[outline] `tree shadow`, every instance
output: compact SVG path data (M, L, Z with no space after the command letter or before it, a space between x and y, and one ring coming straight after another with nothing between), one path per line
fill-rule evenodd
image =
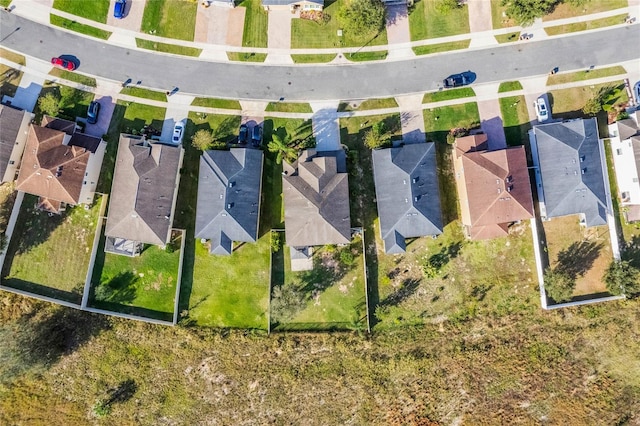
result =
M573 242L569 247L559 252L557 258L557 270L567 274L573 279L585 275L590 269L595 261L598 257L603 244L590 241Z
M136 383L133 379L129 379L122 382L116 387L108 391L109 397L104 401L103 405L109 406L115 403L123 403L131 399L136 392L138 388Z
M385 298L378 304L378 306L385 307L392 306L396 306L406 300L415 293L421 282L421 279L406 278L402 283L400 287Z
M625 243L621 254L622 260L628 261L633 267L640 269L640 236L633 236L630 241Z
M96 300L103 302L108 302L124 304L132 302L136 298L137 292L135 285L139 277L130 271L126 271L120 273L109 279L102 282L99 286L94 289L94 295Z

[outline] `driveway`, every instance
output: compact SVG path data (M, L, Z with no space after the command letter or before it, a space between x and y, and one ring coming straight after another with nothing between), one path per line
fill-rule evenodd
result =
M291 20L295 15L287 10L272 10L268 12L268 48L273 49L290 49L291 43Z
M407 4L403 5L392 5L386 6L386 27L388 42L389 45L396 44L408 43L411 42L410 35ZM414 57L415 54L409 45L405 48L395 48L389 50L388 58L392 59L397 58L407 58Z
M396 100L400 109L402 135L404 143L417 143L426 142L426 138L423 112L422 107L423 94L413 95L397 97Z
M491 2L487 0L467 0L466 3L468 8L470 33L493 30L492 25Z
M316 140L316 147L317 151L333 151L341 149L339 120L337 113L338 103L332 102L315 102L310 104L314 113L312 117L312 127L314 136Z
M85 133L92 136L101 137L108 132L109 126L115 107L118 95L121 88L120 84L98 82L95 94L94 100L100 103L100 110L97 123L93 124L86 123Z
M144 11L146 3L146 0L127 0L126 5L125 16L121 19L117 19L113 17L113 13L115 0L110 0L109 11L107 17L107 25L114 26L114 27L139 32L140 30Z
M494 150L506 148L506 139L503 127L503 121L501 115L500 104L498 99L491 99L477 102L479 114L481 122L481 127L483 131L488 137L488 146L489 150Z
M227 41L227 37L229 16L232 9L228 7L217 6L213 5L207 8L203 7L199 4L197 9L195 33L194 41L213 44L225 45Z
M185 119L185 124L189 113L189 108L194 98L193 96L177 94L175 94L168 97L168 103L162 128L162 131L160 139L163 142L170 142L173 134L173 129L176 123ZM183 140L183 144L190 142Z
M244 26L244 24L246 9L245 7L236 7L228 11L227 26L228 29L227 32L226 44L230 46L242 46Z

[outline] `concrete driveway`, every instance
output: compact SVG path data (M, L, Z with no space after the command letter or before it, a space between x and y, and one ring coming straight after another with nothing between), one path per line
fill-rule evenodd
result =
M488 144L489 150L494 150L506 148L506 141L501 114L500 104L497 98L492 100L481 101L477 102L479 114L481 122L481 128L488 137Z
M395 44L409 43L411 40L410 35L408 13L407 4L403 5L392 5L386 6L386 27L388 42L390 45ZM407 48L395 48L390 50L388 57L392 59L397 58L406 58L416 56L410 46L405 47Z
M230 12L234 9L227 7L217 6L213 5L207 8L203 7L199 4L197 11L196 19L195 36L194 41L199 42L224 45L227 41L228 25Z
M120 19L113 18L113 13L115 0L110 0L109 11L107 17L107 25L138 32L140 31L143 15L146 3L146 0L127 0L126 5L124 18Z
M168 97L168 105L166 111L161 134L160 141L170 143L172 138L174 126L177 122L182 121L186 124L186 120L188 117L190 106L193 101L194 97L187 95L175 94ZM183 140L183 144L190 143L190 141Z

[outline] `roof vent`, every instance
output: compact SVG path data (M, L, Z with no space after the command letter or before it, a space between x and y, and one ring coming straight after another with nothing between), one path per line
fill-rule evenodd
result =
M502 188L497 188L497 193L500 194L502 190L500 189Z
M582 174L584 175L586 173L587 169L585 168L584 167L581 171Z
M583 155L583 156L580 157L580 162L584 162L586 158L587 157Z
M414 202L418 202L420 198L420 196L415 196L414 198Z
M412 181L414 182L412 183L417 183L418 181L418 177L414 177Z
M234 187L235 186L235 182L229 181L228 186L230 188Z
M406 183L406 179L403 179L403 184L405 184L406 186L407 181Z
M231 209L232 208L234 204L232 203L227 203L227 209Z
M513 188L513 185L508 185L510 186L506 186L508 187L506 188L508 192L511 192Z

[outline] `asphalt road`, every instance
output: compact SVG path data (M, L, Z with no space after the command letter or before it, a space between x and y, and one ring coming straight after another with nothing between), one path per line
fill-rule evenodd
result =
M216 63L123 48L58 30L3 11L0 14L0 44L48 62L53 56L74 55L80 63L79 71L116 81L141 80L143 86L167 90L178 87L181 92L234 99L303 100L353 99L383 97L434 90L440 86L443 78L453 73L470 70L477 74L476 83L521 79L528 76L544 74L554 67L564 70L585 69L592 65L600 66L639 58L640 25L631 25L614 29L538 41L518 42L493 48L452 53L394 62L340 65L280 66L242 63Z

